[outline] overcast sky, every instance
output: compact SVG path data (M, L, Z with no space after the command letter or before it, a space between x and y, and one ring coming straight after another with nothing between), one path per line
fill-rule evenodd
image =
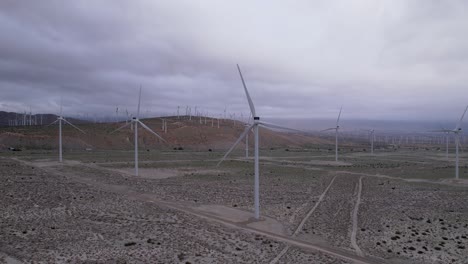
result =
M113 114L117 106L122 111L136 112L138 86L143 86L142 109L154 113L174 113L179 105L183 110L188 105L219 116L226 106L228 112L247 115L249 110L236 67L239 62L259 115L266 117L302 117L334 118L343 104L342 118L385 119L442 119L457 120L468 102L468 1L395 0L383 1L329 1L155 1L75 1L51 0L31 1L1 0L0 5L0 111L22 111L32 108L33 112L56 112L62 96L65 115L84 114Z

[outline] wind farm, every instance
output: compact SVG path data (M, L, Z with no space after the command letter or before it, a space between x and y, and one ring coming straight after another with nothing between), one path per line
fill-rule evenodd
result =
M87 252L81 260L115 258L132 260L136 256L148 262L156 253L161 260L172 262L176 251L176 261L195 263L213 259L229 262L249 262L258 257L265 263L314 261L321 263L336 261L356 263L399 263L407 261L424 263L431 260L462 262L468 229L462 209L468 188L467 154L459 151L465 110L453 130L441 129L436 132L453 133L455 146L449 145L446 137L415 141L416 136L382 136L383 130L375 137L375 129L358 130L354 133L344 131L338 148L341 108L334 129L334 137L329 138L320 131L304 131L261 121L239 66L236 66L252 118L234 121L220 117L216 118L218 126L203 120L216 119L200 114L198 106L193 119L188 106L185 114L141 119L141 87L138 96L136 114L130 121L97 123L78 121L83 130L73 125L64 134L80 136L81 144L62 141L61 122L70 124L60 112L53 124L59 123L59 164L56 160L53 126L0 127L0 142L9 142L13 146L0 152L1 158L6 218L2 227L10 244L37 250L38 254L28 259L56 262ZM74 228L85 228L83 220L97 218L92 211L98 208L101 216L112 220L110 208L119 208L120 224L132 226L135 221L158 222L132 231L124 227L116 237L112 228L116 223L95 219L92 233L81 233ZM88 236L94 237L94 242L68 247L66 243L59 246L60 256L43 250L33 242L39 231L46 241L67 241L65 237L55 232L60 229L65 235L75 231L76 239L86 241ZM25 222L22 213L13 213L30 203L29 197L34 197L33 207L24 213L39 214L44 210L54 211L54 222L45 215ZM19 261L27 259L28 254L4 246L5 259ZM211 235L198 235L196 245L187 244L191 233L202 232L206 228L217 230ZM200 241L213 241L209 253L198 253ZM53 196L58 194L66 205L62 211L57 211ZM253 157L248 155L248 135L253 133ZM227 232L234 232L234 237L227 242L217 236ZM44 143L35 145L24 138L40 138ZM166 239L176 242L176 248L165 248ZM232 251L215 251L219 246L232 247ZM59 192L49 186L63 185ZM138 232L138 236L128 236L129 232ZM67 160L61 160L63 150L66 154ZM116 249L122 253L110 257ZM231 141L235 143L224 154ZM140 125L145 133L138 133ZM22 234L20 241L15 232ZM169 235L178 238L161 238ZM245 149L236 147L243 144Z
M280 3L203 1L178 3L156 1L68 3L47 1L24 3L17 1L0 4L2 40L0 55L0 264L37 263L339 263L406 264L467 263L468 247L468 127L467 60L466 32L468 4L463 2L391 1L341 1Z

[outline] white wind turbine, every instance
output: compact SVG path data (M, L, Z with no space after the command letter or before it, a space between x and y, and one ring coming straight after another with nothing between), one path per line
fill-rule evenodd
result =
M73 127L84 134L86 134L85 132L69 122L62 116L62 104L61 102L60 109L60 114L55 121L48 125L49 126L54 124L58 122L59 126L59 162L62 162L62 122L66 123Z
M449 134L450 133L454 133L455 137L456 155L455 175L455 177L458 181L459 177L459 146L461 146L460 139L460 134L462 133L462 129L461 127L462 121L468 109L468 104L467 106L459 121L456 125L456 126L453 130L447 129L436 130L432 132L443 132ZM447 154L448 152L448 143L447 143ZM447 134L447 138L448 138L448 135Z
M139 94L139 98L137 112L137 116L132 118L131 122L128 123L111 132L111 134L124 128L131 124L132 125L134 125L134 135L135 155L135 175L138 176L138 124L139 124L148 131L164 142L166 142L164 139L139 120L140 109L141 95L141 88L140 86Z
M339 120L341 115L342 109L342 107L341 106L340 111L337 119L336 126L336 127L326 129L321 131L322 132L331 130L335 130L335 161L338 161L338 132L340 128L339 124Z
M449 137L450 133L449 131L451 130L442 127L442 129L440 130L433 130L429 132L443 132L445 136L443 137L445 137L446 145L446 157L447 161L449 158L448 154L449 142Z
M366 130L368 131L368 135L370 140L371 146L371 154L375 153L374 152L374 147L375 133L374 135L375 130L373 129L368 129L370 130Z
M219 166L233 150L248 134L252 128L254 132L254 153L255 157L254 162L254 199L255 219L259 220L260 216L259 191L259 126L275 129L290 130L298 132L300 130L296 130L279 126L273 124L262 122L260 121L260 117L256 116L255 108L248 91L239 66L238 64L237 66L244 89L249 105L251 113L253 117L253 124L247 126L244 131L233 145L218 163L217 166Z

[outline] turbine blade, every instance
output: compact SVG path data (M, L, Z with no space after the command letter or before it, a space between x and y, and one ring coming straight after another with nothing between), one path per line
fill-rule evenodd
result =
M452 130L446 129L443 129L439 130L430 130L427 132L452 132Z
M338 133L338 137L339 137L341 142L344 142L344 137L343 133L338 130L337 135Z
M64 122L70 125L84 134L87 134L85 132L71 123L65 119L63 119Z
M248 101L251 112L251 113L255 118L256 116L255 108L248 91L242 74L240 68L238 64L237 65L237 66L241 79L243 85Z
M277 125L269 123L264 122L260 122L260 124L264 127L272 129L276 129L292 131L294 132L305 133L304 131L299 130L286 127L284 127Z
M461 152L463 152L463 147L460 141L462 140L459 138L458 143L458 144L460 148Z
M138 120L137 122L144 128L151 133L160 139L164 142L167 143L167 141L162 138L162 137L152 130L146 125L140 121Z
M120 127L109 133L110 134L112 134L130 125L131 125L132 121L130 121L130 122Z
M334 128L330 128L319 131L319 132L323 132L337 129L336 127Z
M218 167L226 158L234 149L246 136L249 132L255 125L253 124L245 129L243 133L242 133L238 139L226 153L223 157L217 164Z
M46 127L50 126L58 122L59 120L58 119L48 125Z
M339 120L341 115L342 109L342 105L340 109L340 110L336 124L338 127Z
M61 96L60 103L60 116L62 116L62 111L63 99Z
M137 114L137 119L139 118L140 110L141 96L141 91L142 89L140 84L139 97L138 105Z
M466 107L464 112L456 126L455 130L457 130L461 128L462 121L464 117L464 116L466 113L468 109L468 104L467 107Z

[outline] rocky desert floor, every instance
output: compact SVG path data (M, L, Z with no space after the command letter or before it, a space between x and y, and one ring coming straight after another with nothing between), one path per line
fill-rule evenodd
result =
M418 150L376 151L375 155L363 152L341 152L340 162L334 162L333 152L314 150L293 151L282 149L261 150L260 182L261 220L253 219L253 159L244 157L241 150L217 167L216 164L224 153L215 150L206 152L145 150L140 153L140 177L133 176L133 151L64 152L64 163L59 163L54 152L46 151L0 152L0 263L468 263L468 178L467 153L461 156L460 180L454 181L454 158L446 160L443 152Z

